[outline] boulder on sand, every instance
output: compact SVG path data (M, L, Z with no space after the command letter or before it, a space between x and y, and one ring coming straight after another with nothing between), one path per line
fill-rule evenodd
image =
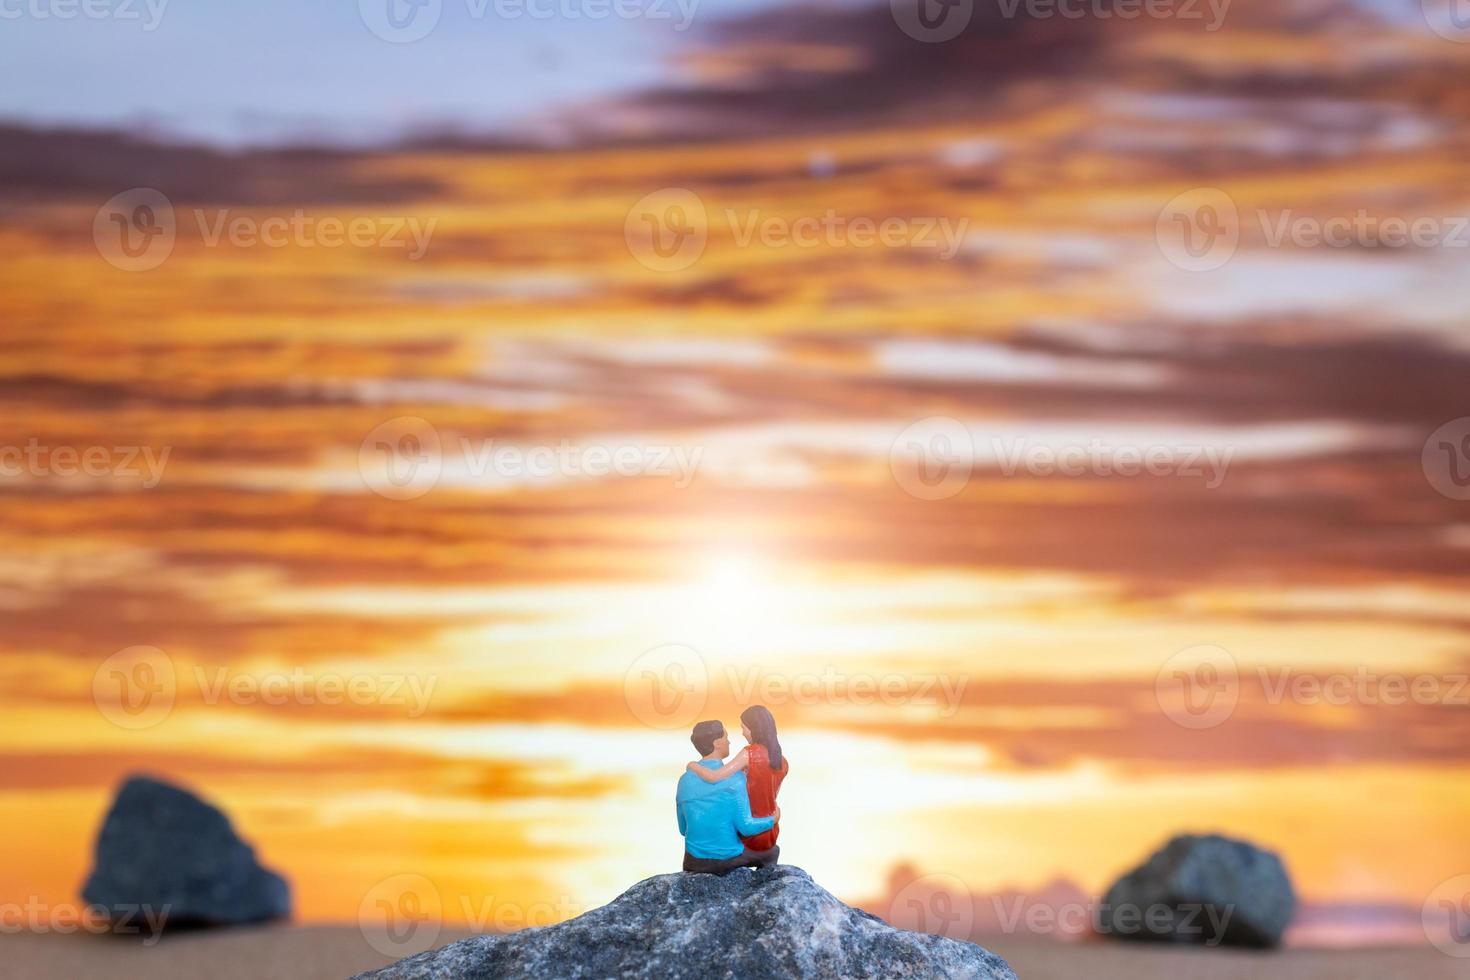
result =
M467 980L471 978L543 978L701 980L708 978L969 978L973 980L1017 980L1004 960L974 944L893 928L872 915L844 905L796 867L782 865L761 869L741 869L723 877L701 874L667 874L643 880L605 906L554 926L476 937L406 959L383 970L359 975L355 980Z
M1097 931L1110 938L1195 944L1270 947L1278 946L1296 908L1296 898L1284 864L1277 855L1244 842L1215 835L1184 835L1176 836L1144 863L1117 880L1108 891L1097 915Z
M257 922L290 916L290 890L284 878L258 865L252 848L239 838L225 814L186 791L153 778L130 777L117 793L96 840L94 868L81 893L85 902L106 912L113 921L141 922L140 909L162 918L165 926L193 926Z

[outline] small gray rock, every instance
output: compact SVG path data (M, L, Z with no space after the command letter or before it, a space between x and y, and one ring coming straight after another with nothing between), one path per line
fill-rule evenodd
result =
M1243 842L1216 835L1175 837L1145 862L1116 881L1107 892L1097 917L1097 931L1111 938L1219 946L1273 947L1279 945L1295 911L1296 899L1288 873L1278 855Z
M975 980L1017 980L1004 960L974 944L893 928L874 916L844 905L797 867L779 866L755 870L741 869L726 876L671 874L644 879L607 905L554 926L476 937L410 958L382 970L359 975L355 980L480 980L507 978L546 980L692 980L778 978L971 978Z
M163 916L165 926L235 924L290 917L290 889L284 878L258 865L252 848L239 838L224 813L183 789L146 777L132 777L119 789L96 841L94 868L81 893L85 902L105 910L114 923L142 924L146 918Z

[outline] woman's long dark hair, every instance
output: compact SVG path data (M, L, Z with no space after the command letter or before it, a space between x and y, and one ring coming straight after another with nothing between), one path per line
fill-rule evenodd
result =
M783 766L781 749L777 734L776 724L772 714L764 705L753 705L740 714L740 721L750 730L753 742L761 745L766 749L772 771L779 771Z

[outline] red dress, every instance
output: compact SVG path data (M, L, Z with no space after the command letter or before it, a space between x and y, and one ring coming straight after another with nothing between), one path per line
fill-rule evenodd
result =
M766 747L758 744L751 744L746 748L748 763L746 770L747 788L752 815L757 817L770 816L774 813L776 797L782 782L789 771L789 761L783 753L782 768L778 771L772 771ZM751 851L765 851L775 846L779 835L779 824L769 830L752 837L742 838L745 844Z

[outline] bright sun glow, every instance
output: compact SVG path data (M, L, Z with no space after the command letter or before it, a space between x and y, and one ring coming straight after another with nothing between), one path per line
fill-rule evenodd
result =
M756 557L748 553L728 552L712 556L707 563L701 578L703 590L721 603L740 609L757 606L769 597L769 572Z
M699 572L682 592L679 618L686 636L696 638L712 652L723 651L744 656L790 639L796 625L792 620L790 586L783 587L775 567L759 556L748 552L731 550L712 553L705 559Z

